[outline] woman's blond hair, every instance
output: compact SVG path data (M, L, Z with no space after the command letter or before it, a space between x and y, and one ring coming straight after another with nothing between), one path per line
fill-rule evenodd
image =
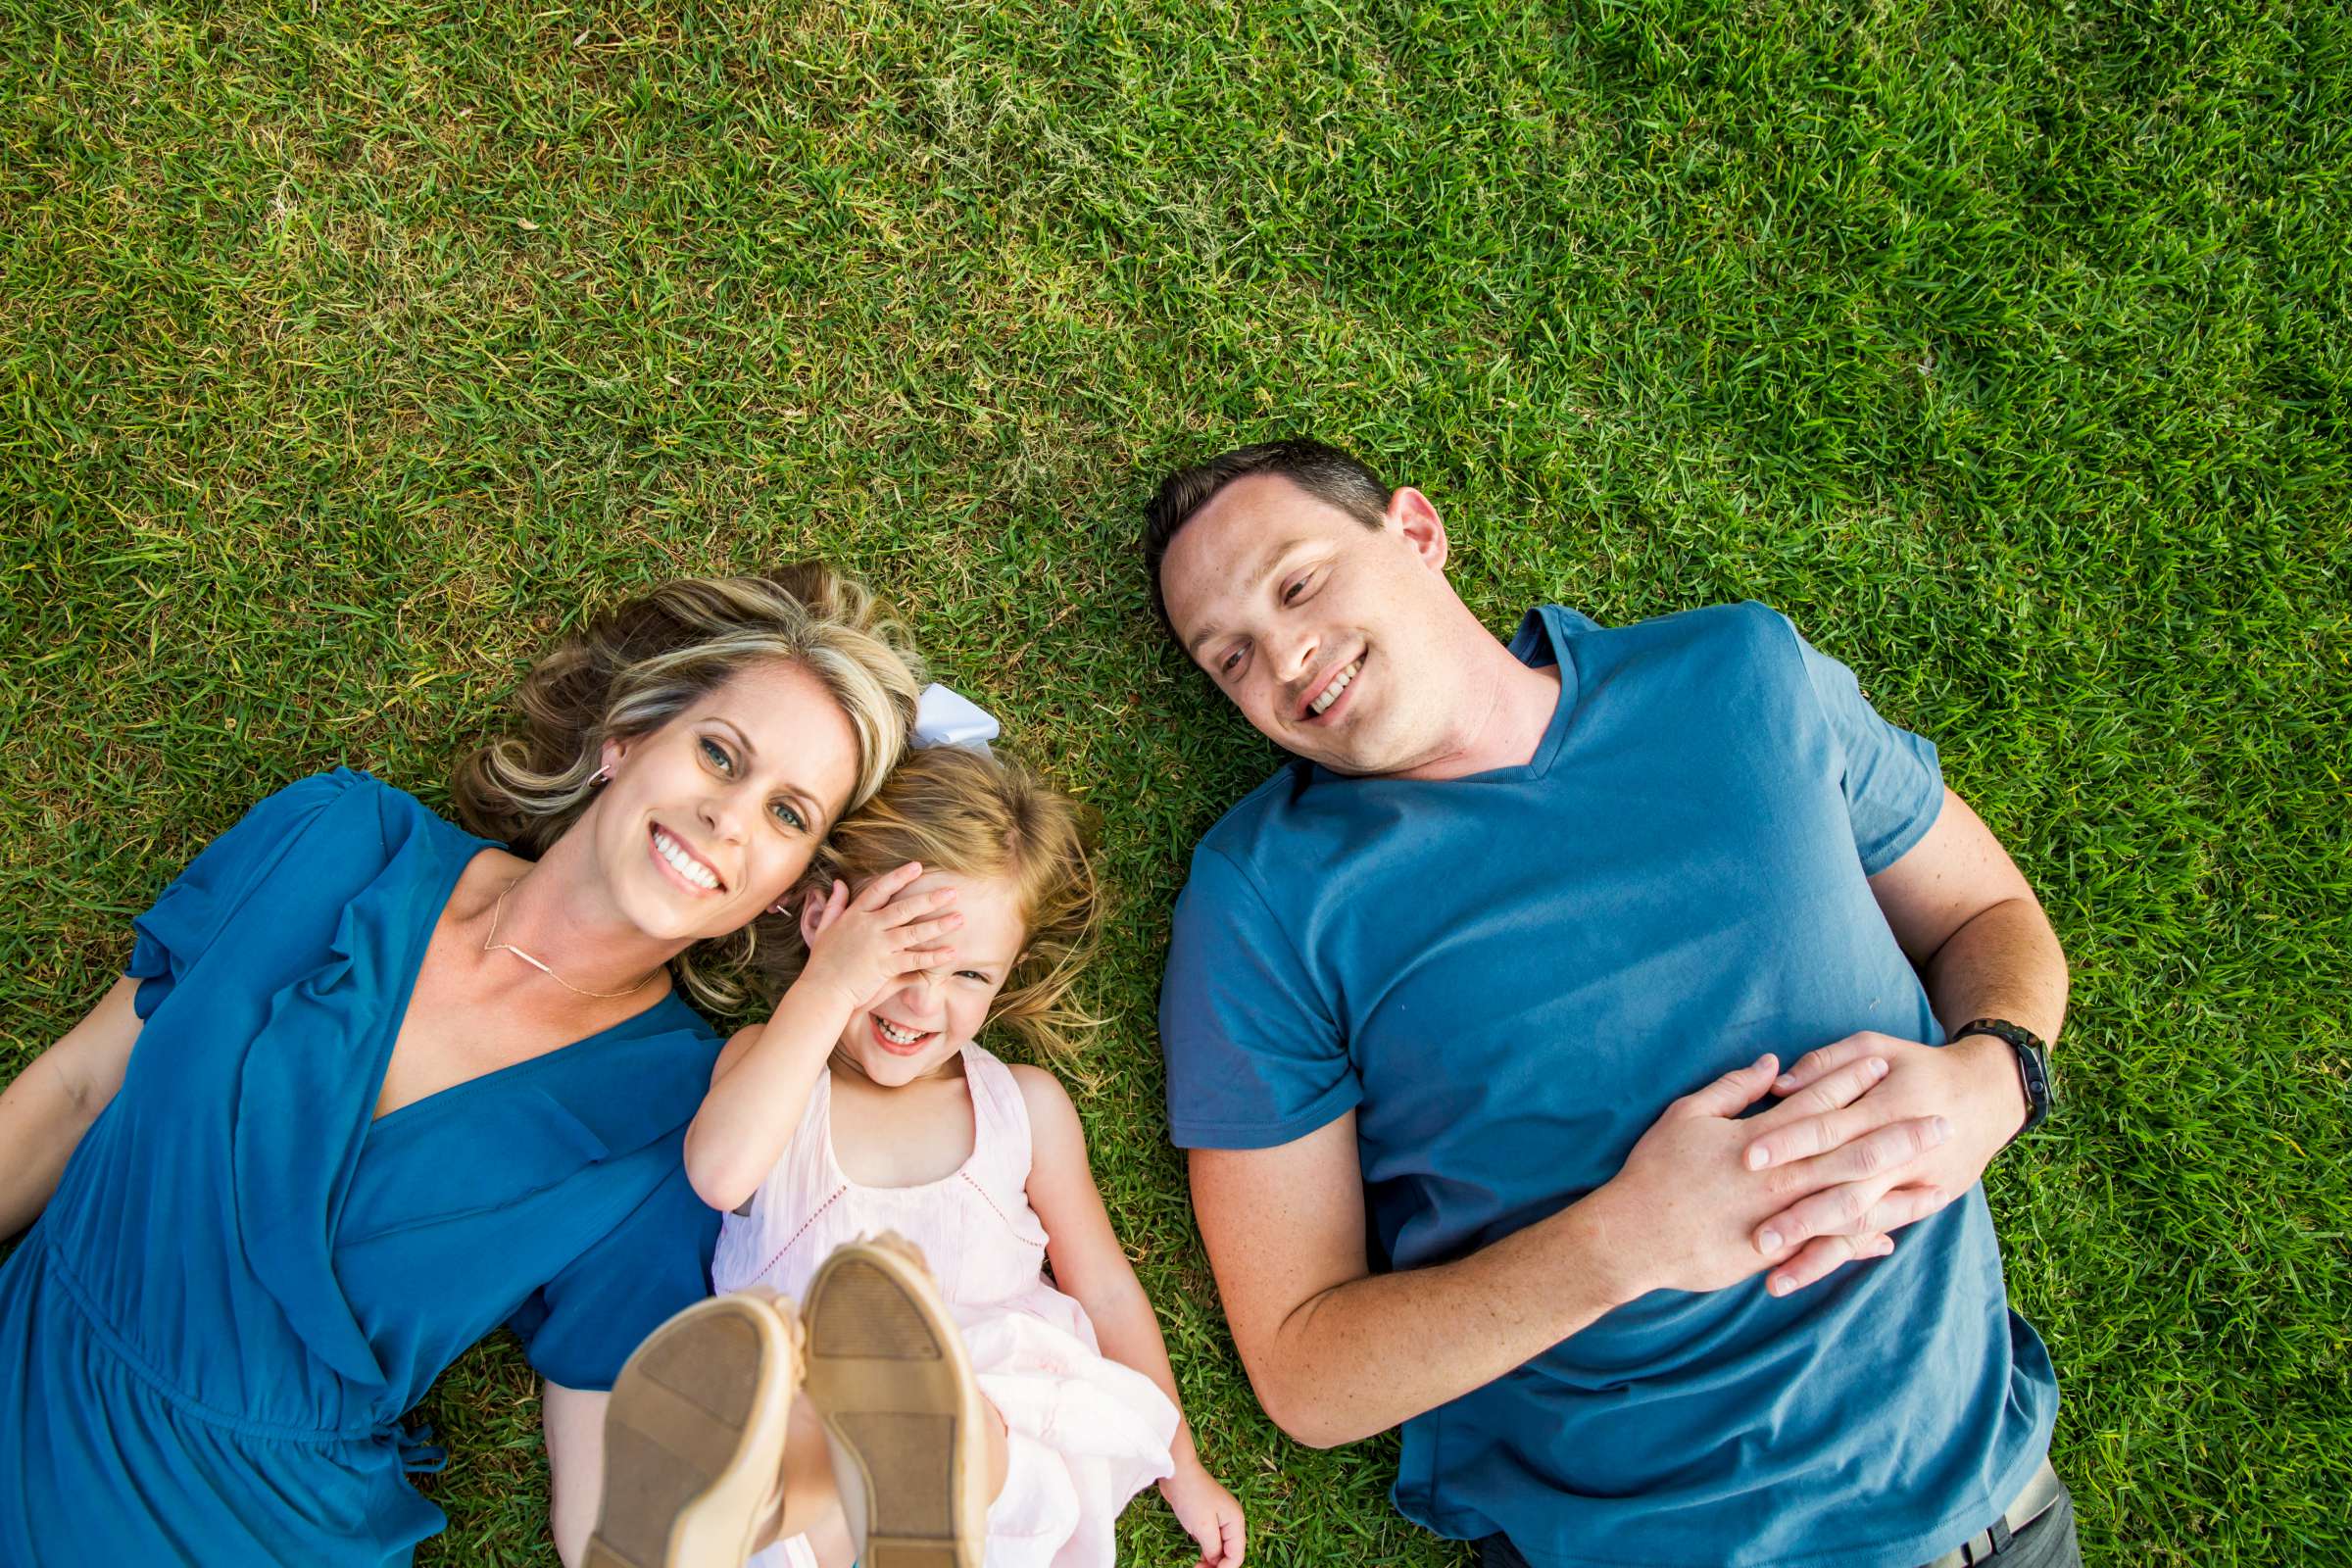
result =
M452 786L458 811L466 828L535 859L575 822L596 793L604 742L648 735L747 666L772 660L790 662L816 677L849 717L859 748L852 810L869 801L904 754L920 687L919 662L904 630L863 584L819 563L802 563L760 575L672 581L601 615L560 643L532 667L514 696L518 728L485 744L459 764ZM676 980L697 1003L729 1013L792 975L804 956L792 917L765 913L735 933L700 943L671 960Z
M1073 995L1074 983L1095 949L1102 900L1095 863L1096 812L1014 762L958 747L943 746L911 752L863 809L841 822L812 871L811 884L820 888L837 876L856 886L909 861L956 876L1004 878L1014 884L1026 941L990 1008L988 1023L1008 1029L1037 1058L1071 1058L1101 1020L1086 1011Z

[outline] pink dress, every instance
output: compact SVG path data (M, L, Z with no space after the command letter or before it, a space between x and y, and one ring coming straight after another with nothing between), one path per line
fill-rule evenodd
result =
M960 1327L981 1389L1007 1424L1007 1481L988 1516L987 1568L1111 1568L1116 1515L1140 1489L1170 1474L1178 1411L1150 1378L1103 1356L1082 1305L1043 1278L1047 1234L1026 1198L1032 1138L1026 1107L1009 1068L986 1050L967 1045L962 1057L975 1116L974 1152L960 1168L940 1180L907 1188L862 1187L848 1180L834 1155L830 1130L831 1072L819 1074L798 1132L746 1213L725 1216L713 1263L713 1282L722 1293L764 1282L798 1301L821 1261L838 1246L889 1229L920 1247ZM795 1537L754 1559L759 1568L815 1568L806 1538Z

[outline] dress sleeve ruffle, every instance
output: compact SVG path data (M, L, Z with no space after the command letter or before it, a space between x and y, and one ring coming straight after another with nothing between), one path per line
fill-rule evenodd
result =
M627 1358L641 1341L669 1316L710 1294L710 1269L720 1218L694 1194L682 1168L682 1133L634 1155L631 1162L654 1161L666 1172L644 1202L552 1281L534 1292L507 1324L517 1334L533 1368L551 1384L586 1391L608 1391Z
M367 775L341 767L295 782L264 799L203 850L142 914L134 917L135 948L124 973L140 982L133 1002L141 1020L150 1017L188 969L206 953L231 916L277 862L300 830L347 789L367 781Z

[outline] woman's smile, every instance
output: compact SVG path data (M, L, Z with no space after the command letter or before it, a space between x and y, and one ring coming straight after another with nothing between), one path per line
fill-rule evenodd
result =
M710 864L688 847L682 839L656 821L650 829L649 843L653 858L682 889L697 896L723 894L727 885Z

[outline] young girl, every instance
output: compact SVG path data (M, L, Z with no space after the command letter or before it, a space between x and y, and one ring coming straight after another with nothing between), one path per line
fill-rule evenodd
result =
M1110 1568L1117 1512L1152 1480L1213 1568L1239 1568L1245 1549L1238 1502L1204 1471L1181 1416L1163 1338L1092 1181L1079 1121L1067 1094L1049 1071L1003 1062L975 1040L997 1024L1041 1055L1067 1052L1086 1020L1070 997L1100 906L1079 807L1010 765L955 746L912 753L869 806L837 828L802 920L809 956L766 1025L741 1031L723 1052L686 1143L687 1172L706 1200L726 1213L712 1273L720 1292L764 1286L801 1300L834 1250L880 1232L912 1241L933 1272L983 1396L989 1568ZM852 1546L839 1514L813 1520L786 1494L783 1517L804 1529L761 1561L847 1568Z

